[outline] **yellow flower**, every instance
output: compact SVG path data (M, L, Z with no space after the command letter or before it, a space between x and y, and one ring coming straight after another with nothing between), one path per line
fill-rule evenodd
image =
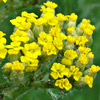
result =
M54 38L58 38L56 39L62 40L62 41L67 39L67 36L63 33L61 31L61 27L60 29L59 25L55 25L57 26L51 28L49 32L49 34Z
M72 21L76 21L78 17L75 13L72 13L69 17Z
M30 22L26 22L26 18L18 16L18 17L15 18L17 19L13 19L9 21L13 24L11 25L14 25L20 29L21 30L27 30L31 28L31 23Z
M28 13L25 11L24 10L21 14L22 17L30 18L33 17L39 17L34 13Z
M63 79L59 79L61 80L56 80L55 85L56 86L57 86L61 89L65 88L63 86Z
M23 23L19 24L18 28L21 30L27 30L31 28L31 23L29 22L21 22Z
M59 33L55 35L58 35L56 37L63 41L64 40L68 39L67 38L67 36L63 33Z
M82 75L82 72L78 71L79 72L75 72L73 75L73 77L76 81L80 81L79 80Z
M43 51L47 53L47 55L52 55L52 54L56 55L57 54L57 50L53 44L51 43L46 43L43 47Z
M75 32L75 27L71 27L66 30L70 33L72 33L74 30Z
M24 63L26 67L25 70L27 72L32 72L37 70L38 65L39 61L37 59L33 59L25 56L21 56L20 58L22 63L23 62Z
M39 26L47 23L47 20L44 18L39 18L35 20L34 23L34 24Z
M0 58L3 59L6 57L7 51L5 48L5 47L1 42L0 44Z
M55 9L57 6L58 5L52 2L48 1L45 3L44 4L44 5L53 9Z
M24 65L17 60L18 61L14 61L12 66L12 70L19 71L23 71L25 67L24 66Z
M71 37L73 36L69 35L67 37L68 44L69 43L73 44L76 40L76 37Z
M21 62L25 63L29 66L35 67L38 66L39 61L37 59L33 59L26 56L22 56L20 57L21 61Z
M92 88L93 81L93 77L88 76L87 74L84 78L84 82L87 84L88 84L89 87Z
M74 66L71 66L70 68L71 74L72 72L73 77L76 81L80 81L79 80L82 75L82 72L78 70L80 69Z
M6 43L6 39L2 36L5 36L5 32L4 34L1 30L0 32L0 43L5 44Z
M64 79L63 80L63 86L67 91L71 89L72 87L72 85L70 84L68 79L66 78Z
M81 30L82 28L82 30L86 28L87 25L83 23L81 23L80 28Z
M94 57L94 55L91 51L88 55L89 60L90 59L93 59Z
M63 63L61 64L68 65L70 65L68 66L72 65L72 60L71 59L63 58L61 62Z
M6 35L6 34L1 31L0 32L0 38L1 38Z
M67 16L62 15L64 14L59 13L58 15L57 13L57 19L60 23L61 22L68 20Z
M7 69L11 69L12 67L12 63L6 63L5 68Z
M14 54L18 54L19 53L22 48L23 50L23 47L19 46L22 44L19 42L11 42L10 45L7 45L6 48L8 48L8 54L11 54L9 55Z
M41 48L35 43L37 42L33 42L29 44L25 44L23 49L22 50L25 56L29 57L30 58L34 59L41 55Z
M54 9L50 8L46 8L45 6L41 6L41 7L40 11L44 13L50 12L51 13L55 12L54 11Z
M63 41L58 38L54 38L53 43L57 49L62 50L63 48Z
M91 48L88 48L81 46L78 48L79 53L81 53L88 54L91 50Z
M67 50L64 52L64 56L69 59L74 59L79 56L77 55L76 51L72 50Z
M87 36L91 36L93 33L93 31L92 30L88 28L84 28L83 32L84 30L84 34L89 35Z
M89 19L88 19L83 19L82 22L86 24L91 22L90 21Z
M6 1L8 0L3 0L4 3L8 2Z
M95 26L90 24L88 24L88 29L89 27L92 31L95 30Z
M85 54L81 54L79 58L79 62L84 65L88 64L88 60L86 55Z
M62 71L62 75L69 77L67 78L71 77L72 73L70 72L69 68L65 68L63 72Z
M53 39L51 35L49 34L44 33L46 32L41 32L39 35L38 42L42 45L44 45L49 42L52 43Z
M56 80L55 85L56 86L57 86L62 89L66 89L67 91L71 89L72 87L72 85L70 84L68 79L66 78L64 79Z
M98 73L96 72L100 71L100 67L95 65L92 65L90 69L90 72L93 73Z
M88 42L88 39L84 36L81 36L77 37L76 41L76 45L83 46Z
M66 40L67 38L67 36L63 33L56 33L54 37L55 40L55 38L58 39L63 42L63 40Z
M55 17L54 13L48 12L44 14L43 13L42 18L45 18L43 19L47 20L48 23L49 20L53 20L54 16Z
M60 29L59 25L55 25L57 26L51 28L49 32L50 35L54 37L56 37L61 31L61 27Z
M13 24L11 25L16 25L14 26L19 27L21 23L25 22L26 20L27 19L19 16L17 16L16 19L13 19L9 21Z
M11 40L15 42L15 41L18 42L24 42L25 43L29 41L28 33L25 32L18 29L10 36L10 38Z
M52 26L54 26L58 24L58 21L56 17L51 18L53 19L48 20L48 24ZM50 16L50 15L49 14L49 16Z
M58 24L58 22L57 17L53 14L55 13L48 12L44 14L43 13L42 18L46 20L47 23L45 24L53 26Z
M0 39L0 43L5 44L6 43L6 39L3 37L1 38Z
M81 46L78 48L78 52L80 53L84 53L84 51L85 47Z
M59 63L54 63L51 69L52 71L50 75L55 79L59 78L63 78L63 71L65 70L65 66Z
M95 29L95 26L90 24L90 20L86 19L83 19L81 24L80 27L81 31L82 30L85 35L90 36L93 34L93 30Z
M25 11L24 10L21 14L21 16L26 18L27 22L29 22L33 23L36 19L36 17L38 17L36 14L32 13L28 13Z

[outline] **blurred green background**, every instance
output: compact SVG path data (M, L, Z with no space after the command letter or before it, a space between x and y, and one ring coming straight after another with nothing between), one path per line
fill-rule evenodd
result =
M78 20L78 24L84 18L90 19L92 24L94 24L96 28L96 29L94 32L93 37L94 41L91 47L93 52L95 56L94 60L94 64L99 65L100 67L100 0L49 0L58 4L58 8L56 9L56 13L70 14L74 12L75 13L79 16ZM12 32L14 27L10 24L9 20L12 19L21 14L22 11L33 12L37 14L38 15L42 14L41 13L39 10L42 3L48 1L46 0L8 0L8 1L5 5L3 2L0 6L0 30L6 33L7 34L6 37L8 41L7 44L11 43L9 37ZM81 90L77 90L73 92L71 91L65 96L64 97L62 100L100 100L100 74L99 72L96 79L95 79L93 88L91 89L87 86L86 86ZM31 89L23 93L19 96L16 95L14 100L51 100L51 97L45 92L46 91L42 89L36 90ZM1 84L6 81L3 78L1 70L0 71L0 84Z

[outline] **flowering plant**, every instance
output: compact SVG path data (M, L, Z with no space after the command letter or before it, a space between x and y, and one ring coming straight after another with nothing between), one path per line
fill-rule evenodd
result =
M47 91L52 97L53 98L57 99L59 98L67 92L74 88L81 88L85 85L87 84L91 89L93 85L93 81L95 78L97 73L100 69L100 67L93 64L93 61L94 55L89 47L91 46L93 40L92 37L93 31L95 28L95 26L90 24L90 20L88 19L84 19L77 26L76 24L78 16L74 13L70 15L64 15L60 13L56 14L55 13L55 9L58 5L54 3L49 1L45 3L44 4L40 10L42 13L39 19L35 13L29 13L25 11L21 12L21 16L17 16L16 19L13 19L9 21L15 26L14 31L11 35L10 38L12 42L8 45L6 45L5 33L4 33L0 31L0 61L2 61L6 56L8 61L2 66L2 70L5 77L7 81L8 82L2 86L7 86L5 85L16 87L20 89L21 85L26 87L23 88L27 89L32 88L45 88ZM59 97L57 94L57 96L53 93L53 89L55 89L60 92L59 93ZM9 93L7 94L5 89L5 98Z

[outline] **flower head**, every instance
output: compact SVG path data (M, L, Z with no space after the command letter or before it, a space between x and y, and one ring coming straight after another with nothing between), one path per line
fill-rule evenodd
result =
M76 52L77 51L71 50L66 50L64 53L64 55L65 57L70 59L74 59L78 56Z
M90 69L90 72L93 73L98 73L96 72L100 71L100 67L95 65L92 65Z
M66 89L67 91L71 89L72 87L71 83L68 82L70 81L66 78L64 79L56 80L55 85L56 86L57 86L62 89Z
M65 70L65 66L59 63L54 63L51 69L52 70L51 75L54 79L61 78L63 78L63 71Z
M88 84L89 87L92 88L93 81L93 77L87 75L84 77L84 81L87 85Z
M36 58L41 55L41 48L34 42L33 42L29 44L25 44L23 49L22 50L25 56L29 57L30 58L34 58L32 59Z
M22 51L23 47L19 45L21 45L21 42L11 42L10 45L7 45L6 48L8 48L8 54L11 54L9 55L14 54L18 54L20 51L21 49Z
M14 61L12 66L12 70L19 71L23 71L24 69L25 68L23 64L18 61Z

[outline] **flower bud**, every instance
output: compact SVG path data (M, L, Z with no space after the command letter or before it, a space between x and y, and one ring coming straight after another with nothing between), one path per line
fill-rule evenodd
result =
M34 34L30 28L27 32L30 39L30 42L33 42L34 40Z
M21 53L19 53L15 55L14 54L10 55L8 55L8 61L11 62L12 62L19 59L21 55Z
M33 32L33 36L34 34L35 39L37 39L39 35L43 30L43 26L41 24L40 26L34 25L32 30ZM33 38L33 40L34 40L34 39Z

